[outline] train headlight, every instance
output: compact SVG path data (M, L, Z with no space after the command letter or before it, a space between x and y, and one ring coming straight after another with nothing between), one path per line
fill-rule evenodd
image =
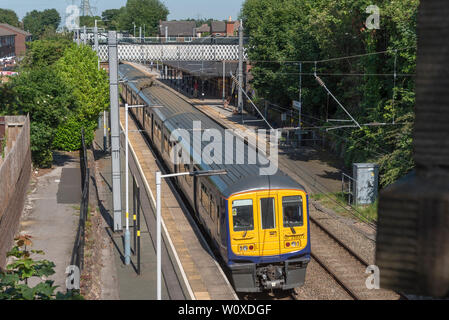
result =
M292 242L292 245L291 243L292 247L296 247L297 243L296 242Z

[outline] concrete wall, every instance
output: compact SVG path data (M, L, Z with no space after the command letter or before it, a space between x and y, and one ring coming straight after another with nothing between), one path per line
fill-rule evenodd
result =
M30 125L29 118L25 116L5 116L6 127L7 147L3 161L0 165L0 267L4 267L6 260L6 253L12 246L14 236L18 229L20 217L23 209L26 194L29 183L31 171L30 129Z

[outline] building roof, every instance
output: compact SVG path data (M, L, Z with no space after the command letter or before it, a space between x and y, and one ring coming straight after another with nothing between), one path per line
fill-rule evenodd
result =
M203 24L203 25L197 28L196 27L196 32L202 33L206 32L210 32L211 31L211 27L207 24Z
M7 29L15 33L15 34L19 33L24 35L27 36L31 36L32 34L19 28L15 27L5 23L0 23L0 29Z
M208 78L219 77L223 77L223 63L220 61L170 61L164 61L165 64L172 67L183 71L194 76ZM238 73L238 61L229 61L225 63L225 76L229 78L231 73L235 75Z
M16 34L11 31L8 31L10 30L0 28L0 37L7 36L15 36Z
M212 21L211 24L211 32L215 33L219 32L220 33L225 33L226 31L226 25L224 21Z
M196 25L195 21L162 21L160 27L160 34L161 36L165 36L165 30L167 26L168 28L168 36L193 36Z

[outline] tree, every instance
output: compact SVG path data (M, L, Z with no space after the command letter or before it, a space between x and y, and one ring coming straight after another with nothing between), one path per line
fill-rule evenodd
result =
M166 20L169 13L169 11L165 5L158 0L128 0L124 12L119 15L119 25L120 29L128 31L133 34L134 30L134 23L137 27L145 25L147 33L152 34L158 34L159 20Z
M23 19L24 29L28 31L33 34L33 38L37 39L44 33L46 29L50 28L57 29L61 21L61 17L56 9L47 9L43 11L34 10L27 13Z
M334 126L322 119L333 118L348 119L343 110L331 100L327 104L327 94L314 78L315 66L313 62L333 58L367 54L361 57L341 59L318 63L316 70L321 76L329 89L360 123L391 123L395 120L400 124L385 126L367 126L360 129L356 128L340 129L332 134L323 133L337 146L338 152L344 151L346 164L369 161L380 163L381 183L384 187L413 168L411 137L411 129L413 121L414 83L412 76L397 77L395 86L391 74L395 72L410 75L415 74L416 56L416 19L419 0L380 1L379 5L381 14L381 30L365 28L366 8L373 3L369 0L245 0L241 13L246 32L250 39L249 57L252 62L253 85L258 96L287 107L291 107L291 100L296 100L299 92L298 79L298 65L286 61L313 61L303 65L302 88L303 110L303 122L311 126Z
M29 113L31 122L30 132L31 148L33 161L36 166L43 167L50 167L52 163L52 146L56 130L60 124L64 122L71 110L74 109L77 103L71 89L63 80L53 65L48 65L38 64L31 69L22 71L19 76L13 78L6 85L10 90L14 97L14 102L5 109L5 113L10 115L25 114Z
M81 128L85 129L87 143L92 141L100 112L107 108L109 99L109 89L107 73L103 70L98 70L98 62L96 54L89 46L76 46L70 41L62 37L52 40L39 40L32 43L24 60L21 64L21 72L7 83L0 87L0 113L14 115L30 113L31 123L31 148L34 165L41 167L49 167L52 163L52 150L57 149L71 151L80 149L80 136Z
M97 16L82 16L81 15L79 24L82 28L82 26L90 27L90 28L95 26L95 20L97 20L97 26L101 28L105 26L105 25L101 17Z
M119 29L120 15L124 13L127 9L124 7L119 8L121 9L109 9L102 12L102 18L103 22L107 29L112 30L117 30Z
M86 135L86 141L88 144L92 141L100 112L104 111L109 106L109 86L107 73L103 70L98 70L96 53L88 46L73 46L65 52L63 57L57 62L56 67L60 76L71 89L77 103L77 107L72 113L67 116L67 120L58 126L54 143L55 148L61 149L69 151L78 150L81 146L81 128L84 128Z
M58 61L64 54L66 49L74 45L71 39L67 39L60 35L59 36L53 35L47 41L48 37L42 40L31 42L28 46L27 52L25 57L22 63L22 67L29 69L48 66L52 65Z
M13 10L5 9L1 9L0 7L0 23L6 23L12 26L19 27L19 20L17 15Z

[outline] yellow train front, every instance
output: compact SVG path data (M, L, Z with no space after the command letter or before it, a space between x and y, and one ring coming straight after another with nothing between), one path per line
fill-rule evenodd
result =
M310 259L310 247L308 209L308 197L303 187L287 176L278 174L274 176L258 176L245 179L226 190L226 201L228 230L227 249L227 264L231 271L233 283L236 291L245 292L258 292L273 289L281 289L285 290L303 286L305 278L306 268Z

